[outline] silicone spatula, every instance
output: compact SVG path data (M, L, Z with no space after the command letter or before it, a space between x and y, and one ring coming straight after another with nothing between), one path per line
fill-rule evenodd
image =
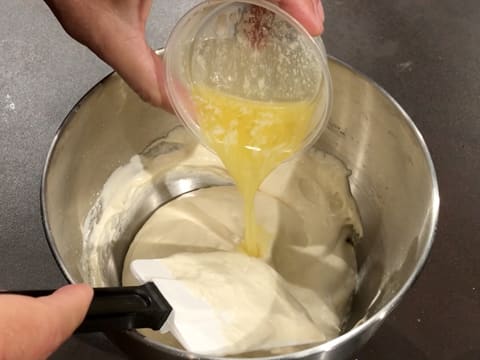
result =
M247 351L268 349L305 344L320 340L316 334L306 336L293 333L279 331L271 322L273 302L277 301L275 295L270 299L263 298L260 302L255 287L264 286L257 282L255 276L242 279L245 269L236 267L230 268L237 276L229 277L223 272L215 272L216 284L211 282L209 276L196 278L195 274L201 275L202 267L190 264L188 269L194 278L180 279L173 277L168 261L163 259L140 259L132 262L130 267L134 276L144 285L133 287L101 288L94 289L94 297L86 317L76 332L114 331L144 328L158 329L161 333L170 332L185 349L191 352L204 355L223 355ZM210 293L210 300L219 290L235 295L228 303L224 303L221 296L215 308L203 298L202 294ZM33 291L7 292L11 294L18 294L38 297L51 294L53 290ZM263 334L261 339L255 336L252 343L252 335L259 326L265 326L269 335ZM296 322L280 323L303 328L304 323L295 315ZM287 315L300 314L290 307L281 310ZM192 281L196 283L201 292L195 292L191 287ZM225 254L216 258L224 262ZM284 301L276 304L277 307L286 305ZM275 283L275 278L268 278L271 282Z
M225 340L220 330L220 325L217 320L217 316L209 304L193 296L180 281L173 279L159 260L143 260L135 261L132 267L137 278L145 284L140 286L126 287L95 288L93 299L83 322L75 333L121 331L125 330L147 328L163 332L171 332L186 349L192 352L207 354L219 347ZM2 291L0 294L21 295L36 297L51 295L55 290ZM152 276L152 271L156 278L151 281L143 281Z
M153 282L148 282L140 286L124 287L94 288L94 295L86 316L81 325L77 329L75 333L120 331L141 328L149 328L155 330L159 330L167 321L172 312L172 307L162 295L156 286ZM52 294L55 290L46 290L6 291L1 291L0 295L22 295L34 297L46 296Z

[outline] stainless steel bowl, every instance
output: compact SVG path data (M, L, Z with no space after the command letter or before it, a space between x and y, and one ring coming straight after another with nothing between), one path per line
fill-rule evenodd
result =
M393 99L373 82L337 60L329 59L334 88L334 102L332 115L328 128L314 146L342 160L352 172L351 187L362 217L365 234L357 249L360 278L359 286L353 301L352 315L341 336L321 345L294 353L270 358L290 358L345 359L369 339L404 295L419 273L426 260L432 245L439 207L439 196L434 166L421 135L407 115ZM110 174L118 167L179 124L174 116L143 103L116 74L111 74L92 89L72 110L59 129L52 144L45 167L42 185L42 208L46 233L55 257L66 276L72 282L82 282L80 258L82 249L81 227L86 215ZM126 228L121 240L112 252L113 263L105 264L105 271L110 285L116 285L127 248L138 228L159 205L182 192L205 186L202 182L191 181L189 187L171 187L169 191L162 191L139 211L134 222ZM153 359L160 356L175 358L200 358L194 355L149 341L136 331L108 334L110 338L134 358Z

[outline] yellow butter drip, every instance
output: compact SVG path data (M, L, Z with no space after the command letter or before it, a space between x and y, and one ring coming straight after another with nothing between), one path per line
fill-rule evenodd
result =
M241 250L251 256L262 257L268 245L268 236L256 222L254 207L254 200L256 191L270 172L299 149L309 130L314 107L312 103L307 101L287 102L261 102L237 97L203 86L195 86L192 91L200 128L209 145L217 154L234 180L243 198L245 229L244 238L240 245Z

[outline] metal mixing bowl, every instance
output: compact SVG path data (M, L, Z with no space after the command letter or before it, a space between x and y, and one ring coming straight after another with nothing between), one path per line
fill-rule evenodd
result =
M350 179L352 192L357 202L363 222L365 234L357 249L360 278L358 289L354 297L351 317L341 336L321 345L294 353L270 358L289 358L345 359L369 339L387 316L400 301L419 273L426 260L432 245L439 207L439 197L436 177L432 161L421 135L407 115L389 95L370 80L335 59L329 59L334 88L334 104L329 127L314 146L342 160L352 172ZM111 173L155 140L165 135L180 123L175 117L142 102L125 84L117 74L111 74L97 85L75 106L59 129L51 147L45 167L42 185L42 208L46 233L55 256L66 277L72 282L82 282L80 258L82 247L81 227L86 215ZM165 189L144 205L133 223L126 227L122 239L113 250L113 263L104 264L111 285L117 285L123 259L130 243L139 227L158 206L183 192L208 185L191 178L187 186ZM198 358L194 355L149 341L135 331L108 334L110 338L134 358L149 359L162 357L181 358Z

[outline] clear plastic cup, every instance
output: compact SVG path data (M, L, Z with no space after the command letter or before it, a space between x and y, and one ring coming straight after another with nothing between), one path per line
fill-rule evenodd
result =
M308 129L299 150L312 144L325 128L329 117L332 100L331 80L327 62L326 51L320 38L313 39L303 26L291 16L273 3L262 0L233 1L229 0L216 0L202 2L184 15L174 28L168 40L164 56L166 68L167 93L174 110L181 120L205 146L210 147L201 130L192 93L195 86L205 86L229 95L254 101L283 103L305 101L312 103L314 107Z

